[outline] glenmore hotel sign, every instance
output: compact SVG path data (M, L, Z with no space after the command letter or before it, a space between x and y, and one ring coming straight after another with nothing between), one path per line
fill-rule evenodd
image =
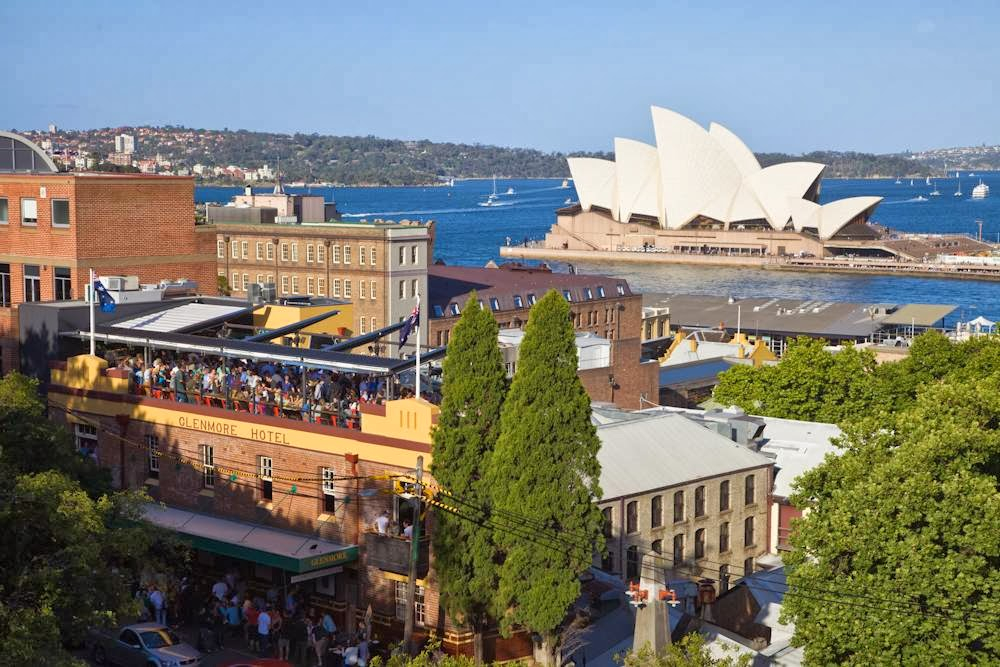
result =
M180 416L177 421L178 427L195 430L214 434L254 440L260 442L284 445L290 445L286 432L275 430L228 421L189 416Z

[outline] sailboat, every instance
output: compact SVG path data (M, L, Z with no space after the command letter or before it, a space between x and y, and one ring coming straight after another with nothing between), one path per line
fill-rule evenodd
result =
M563 179L560 188L563 189L567 189L569 188L569 184L568 179Z
M931 178L928 175L925 180L925 184L929 186L932 184Z
M486 201L477 203L479 206L488 207L495 206L499 205L498 200L498 196L496 188L496 177L494 174L493 179L493 190L491 194L487 197Z
M902 184L902 181L897 177L895 181L895 184L900 185L898 184Z
M953 194L953 196L958 197L962 197L963 195L961 188L961 182L960 178L959 178L957 191Z
M505 193L507 195L514 195L515 193L515 191L513 187L508 187L508 188Z
M914 185L913 180L914 179L910 179L909 184L911 186L913 186Z
M934 189L928 194L931 196L940 196L941 194L939 190L937 189L936 182L934 184Z

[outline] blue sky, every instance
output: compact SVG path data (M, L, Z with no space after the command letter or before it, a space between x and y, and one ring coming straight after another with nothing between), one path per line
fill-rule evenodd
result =
M146 2L3 0L0 4L0 63L0 128L44 128L50 121L69 128L156 124L475 142L556 150L610 150L614 135L652 140L649 105L670 107L706 125L713 119L730 127L756 151L858 150L879 152L1000 142L1000 39L1000 3L975 0L938 4L927 10L914 2L583 2L378 2Z

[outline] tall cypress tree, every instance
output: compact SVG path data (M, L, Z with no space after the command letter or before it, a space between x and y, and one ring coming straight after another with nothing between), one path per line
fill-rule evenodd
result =
M507 388L505 369L497 338L498 326L492 314L480 306L473 292L452 334L443 366L443 398L438 423L433 433L433 458L431 470L436 480L457 499L454 504L466 515L485 516L491 501L490 489L484 478L500 429L500 415ZM439 512L433 536L436 572L439 579L442 605L450 616L471 626L475 634L475 652L477 663L482 661L482 633L492 611L497 579L497 552L491 531L467 519L445 512Z
M603 550L602 516L595 502L600 498L598 450L599 440L591 420L590 400L577 375L577 354L568 303L552 290L532 308L519 353L517 370L501 414L501 434L492 458L489 477L493 496L495 538L504 555L496 594L502 632L508 633L515 624L542 635L550 662L554 655L557 633L570 605L580 596L579 574L589 568L595 551ZM539 531L560 536L558 549L539 542Z

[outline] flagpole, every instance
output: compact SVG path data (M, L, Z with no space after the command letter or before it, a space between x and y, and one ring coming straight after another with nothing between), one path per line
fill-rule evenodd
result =
M415 379L415 391L417 400L421 397L420 356L421 349L420 340L420 311L420 296L418 292L416 296L417 300L417 319L415 328L416 330L416 364L415 368L416 372Z
M89 269L89 281L90 290L89 295L90 299L89 304L90 334L90 356L96 356L95 333L96 326L95 303L96 294L94 289L95 279L94 269Z

